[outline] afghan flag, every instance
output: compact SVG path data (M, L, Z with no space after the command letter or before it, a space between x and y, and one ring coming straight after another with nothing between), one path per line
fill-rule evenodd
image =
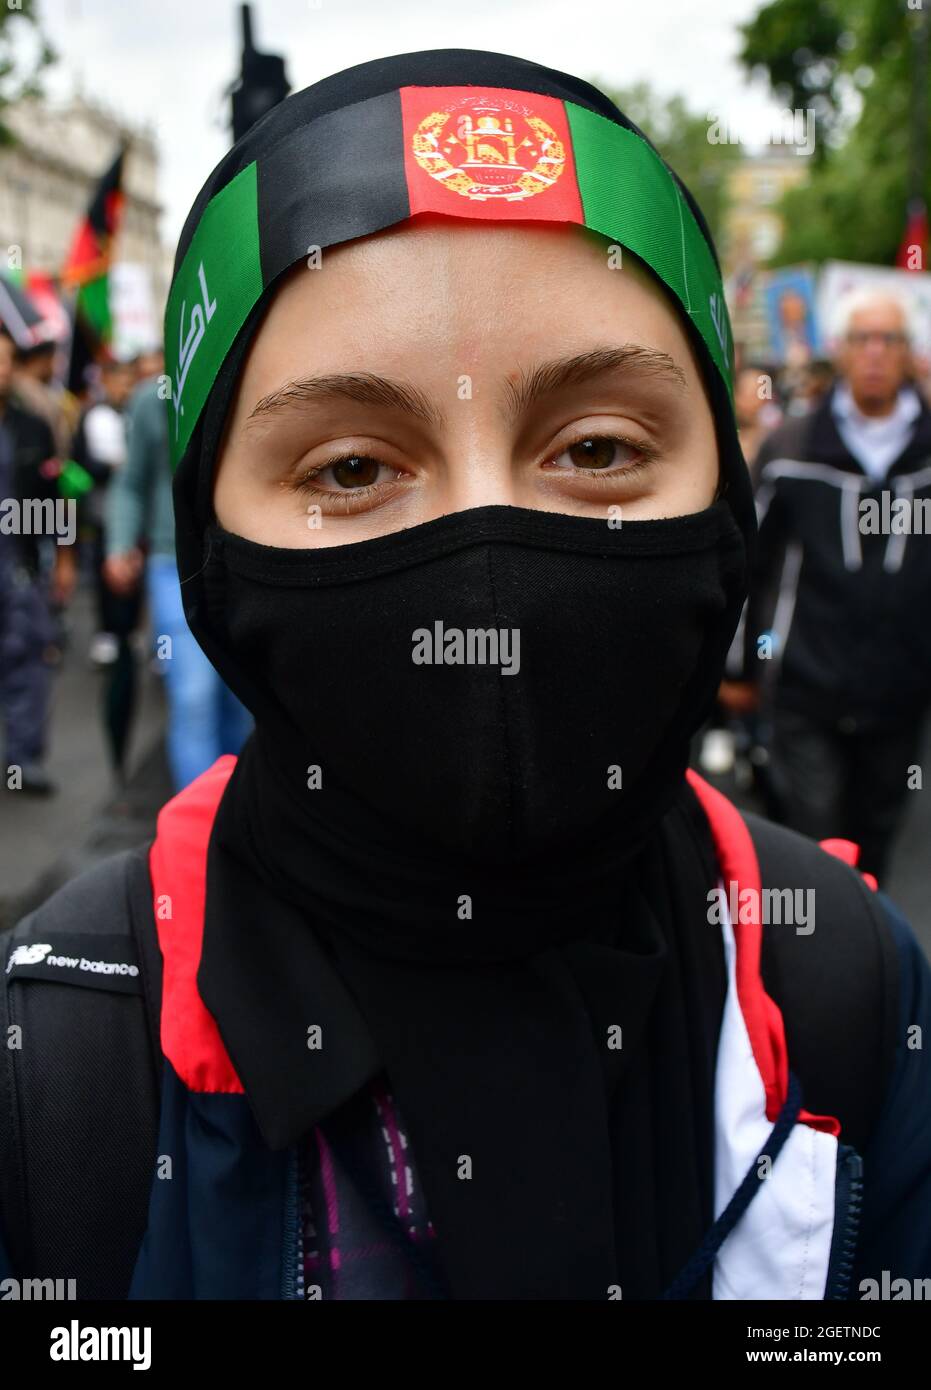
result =
M915 199L909 203L906 226L895 264L901 269L922 271L928 269L929 231L927 211L923 200Z
M266 150L259 140L256 157L214 192L181 245L165 316L166 368L170 378L170 447L174 466L180 462L221 365L252 308L282 272L322 250L419 216L580 224L610 239L605 264L618 268L624 247L645 262L678 300L729 392L731 388L732 339L720 272L712 250L669 168L640 135L590 110L549 95L502 88L409 86L322 114ZM425 278L423 294L435 292Z
M119 228L124 204L122 181L125 148L122 148L99 182L84 219L78 228L61 275L62 287L75 291L72 343L67 385L74 394L80 394L86 387L86 371L100 356L110 341L112 330L109 302L109 273L112 245Z

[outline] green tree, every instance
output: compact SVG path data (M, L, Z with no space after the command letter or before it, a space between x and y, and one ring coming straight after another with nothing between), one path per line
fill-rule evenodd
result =
M709 140L710 123L706 115L690 111L682 97L662 98L644 81L626 88L613 90L598 83L624 113L648 136L667 162L689 189L701 208L716 242L720 240L727 203L727 177L735 161L741 158L738 146L725 143L712 144Z
M931 126L926 95L915 89L915 53L920 26L931 26L931 16L919 0L770 0L742 30L741 61L749 72L766 74L775 98L783 105L815 112L816 143L809 183L786 193L779 207L786 229L773 265L832 258L893 264L903 232L908 198L915 193L914 128L919 123L927 147ZM931 178L925 161L920 181L925 201L931 204Z
M42 29L34 0L7 0L0 8L0 145L10 145L16 138L2 120L2 108L23 98L41 95L40 75L57 57ZM28 39L32 39L33 54L28 55L21 52Z

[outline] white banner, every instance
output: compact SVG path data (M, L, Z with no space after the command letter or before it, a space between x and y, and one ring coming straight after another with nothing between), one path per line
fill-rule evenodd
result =
M912 306L917 336L912 347L923 356L931 355L931 274L927 273L873 265L838 261L829 261L824 263L819 276L816 298L818 320L829 349L834 330L833 323L839 299L849 291L862 288L879 289L890 291Z
M111 266L109 280L109 300L113 329L112 352L121 360L128 359L143 351L149 351L161 342L161 329L155 312L150 270L145 265L129 262L119 262Z

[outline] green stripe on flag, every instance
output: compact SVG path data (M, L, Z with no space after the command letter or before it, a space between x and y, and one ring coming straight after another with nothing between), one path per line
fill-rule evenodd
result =
M598 114L568 101L564 103L572 136L577 175L586 226L609 237L641 258L673 291L704 340L730 394L732 338L721 279L707 243L687 203L665 165L641 137Z
M76 308L78 313L94 331L98 339L103 343L108 343L112 335L112 323L109 302L109 280L107 275L103 275L80 286L76 296Z
M635 254L651 268L677 298L701 336L731 396L732 348L730 326L721 280L710 249L680 189L664 163L642 138L600 115L567 101L563 103L570 131L584 224ZM253 160L208 202L172 286L165 315L166 369L170 377L169 438L173 468L180 461L221 366L249 312L264 291L263 262L270 282L298 258L289 237L271 237L262 257L258 219L258 167ZM324 244L332 245L393 224L389 215L402 213L400 203L388 209L352 197L354 170L340 167L323 192L298 184L298 195L291 194L291 215L305 217L310 208L329 230ZM359 105L370 108L373 118L381 109L382 97Z
M263 290L257 209L257 169L254 161L247 166L208 203L172 286L165 314L165 343L166 369L170 378L169 433L172 466L177 467L217 374L239 330Z

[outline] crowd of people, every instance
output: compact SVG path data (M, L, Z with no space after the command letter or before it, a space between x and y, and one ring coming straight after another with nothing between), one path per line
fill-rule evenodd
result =
M759 526L754 584L719 698L725 737L715 728L704 737L703 758L709 771L723 771L733 756L758 785L770 816L816 839L846 838L861 846L859 866L882 881L888 873L890 853L911 790L920 788L923 726L931 692L931 657L925 613L931 590L931 543L920 522L931 497L931 413L921 361L913 350L915 330L912 305L898 295L864 289L850 292L838 305L834 327L835 358L781 374L744 363L734 391L742 446L754 480ZM885 507L886 527L869 524L884 494L898 505Z
M102 362L83 402L64 389L62 352L53 341L22 349L0 331L0 496L16 503L15 521L0 529L0 706L5 744L6 787L35 795L51 795L57 789L48 767L52 687L69 639L68 609L80 583L93 593L94 629L87 653L87 661L104 672L122 662L136 662L146 623L155 641L156 669L164 676L168 705L167 748L172 780L180 790L224 752L237 752L251 723L243 707L227 690L186 628L175 560L166 410L160 387L165 367L160 349ZM35 517L52 518L61 512L30 507L29 503L71 505L76 523L66 536L34 525Z

